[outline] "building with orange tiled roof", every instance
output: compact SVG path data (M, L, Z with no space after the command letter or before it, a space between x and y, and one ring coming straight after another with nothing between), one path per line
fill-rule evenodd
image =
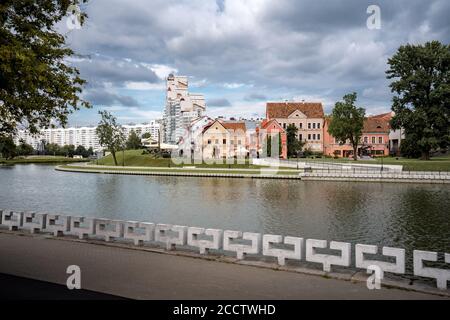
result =
M323 152L323 133L324 115L322 103L318 102L268 102L266 105L266 119L270 120L274 119L279 123L284 130L291 124L295 125L298 130L298 139L305 142L304 149L308 149L314 152Z
M362 135L360 143L358 147L358 155L360 156L364 155L375 156L385 156L389 155L390 138L389 137L391 130L389 122L392 116L391 112L378 115L366 117L364 121L364 126L362 131ZM353 148L349 143L341 144L328 132L328 127L331 119L327 116L324 123L324 154L326 155L340 157L351 157L353 154Z
M266 143L269 136L271 137L271 142L276 141L275 139L279 136L279 140L281 144L281 151L278 156L282 159L287 159L287 137L286 132L283 128L275 119L269 120L265 119L267 120L263 120L260 126L256 128L257 145L256 148L260 156L265 156L263 148L265 143ZM272 144L272 147L275 148L275 144ZM275 155L271 155L272 157ZM267 156L267 149L266 154Z
M203 128L202 136L203 154L203 158L220 158L243 157L249 156L246 133L246 127L245 122L239 121L235 121L231 122L219 120L215 120Z

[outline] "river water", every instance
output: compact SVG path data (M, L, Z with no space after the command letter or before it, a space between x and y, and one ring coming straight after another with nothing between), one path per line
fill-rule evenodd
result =
M411 270L412 249L430 250L441 252L450 252L450 185L393 183L337 182L282 180L134 176L60 172L49 165L31 165L0 166L0 208L144 221L287 235L386 246L401 247L407 249L408 269Z

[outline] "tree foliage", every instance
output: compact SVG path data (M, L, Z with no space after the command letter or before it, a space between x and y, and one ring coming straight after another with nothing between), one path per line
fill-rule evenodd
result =
M304 145L304 142L299 140L298 137L298 128L294 125L296 124L289 124L286 129L287 141L287 151L288 157L297 156L298 156L298 152L301 151Z
M11 159L15 157L17 153L16 146L14 142L13 137L10 135L0 135L0 153L1 157L8 159Z
M89 103L80 98L80 94L85 81L79 77L79 71L68 63L66 59L75 53L66 46L64 36L57 32L55 25L64 18L70 5L75 5L86 0L2 0L0 7L0 134L9 134L15 132L17 125L21 123L27 125L31 133L36 133L40 127L51 127L51 120L56 120L62 125L66 125L68 115L81 107L90 107ZM87 15L81 14L81 24Z
M444 45L437 41L432 41L422 45L407 45L401 46L393 57L388 60L389 68L386 72L388 79L394 79L390 86L392 92L396 94L393 99L392 111L396 113L391 122L391 126L395 129L404 128L405 135L409 141L414 141L419 149L423 159L429 159L430 151L436 148L446 149L450 144L450 45Z
M101 114L101 119L96 129L96 133L98 137L100 145L104 147L109 151L110 151L113 157L115 165L117 166L116 152L124 148L125 146L125 136L122 128L117 122L116 118L112 114L105 110L103 111L99 111L100 116Z
M328 131L339 143L344 144L348 141L351 145L353 149L353 154L354 160L357 160L357 150L362 135L362 131L364 124L365 108L354 106L358 95L355 93L347 94L343 97L343 101L336 102L335 106L333 109Z
M131 131L128 138L126 142L126 149L131 150L141 149L142 147L141 139L139 137L134 130L131 130Z
M16 147L17 155L22 156L32 155L34 152L34 148L30 145L25 142L26 141L21 140L19 145Z

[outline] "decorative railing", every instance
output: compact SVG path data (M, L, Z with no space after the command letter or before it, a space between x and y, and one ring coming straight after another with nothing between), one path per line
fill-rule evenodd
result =
M117 240L131 241L137 246L149 243L159 243L164 244L167 250L174 250L178 246L189 246L197 248L200 254L208 254L210 250L222 250L228 252L233 252L238 260L245 259L250 254L276 258L278 264L284 266L287 259L294 260L301 260L305 245L305 261L322 265L323 271L330 273L332 266L351 267L352 245L346 242L329 241L288 236L237 231L184 226L178 225L97 218L28 212L22 212L7 210L0 210L0 225L11 230L24 230L34 233L44 232L59 236L71 235L84 239L94 238L106 241ZM378 253L378 247L374 245L355 244L355 267L360 269L373 270L373 266L377 266L383 273L405 274L405 249L388 247L382 247L381 254L384 258L388 257L396 262L389 262L381 260L367 259L365 254L374 255ZM450 269L424 266L424 262L438 262L438 252L413 250L413 270L415 276L436 279L437 287L443 290L447 289L447 281L450 281ZM339 254L331 254L317 253L321 250L328 249L339 251ZM444 253L445 263L450 263L450 253Z

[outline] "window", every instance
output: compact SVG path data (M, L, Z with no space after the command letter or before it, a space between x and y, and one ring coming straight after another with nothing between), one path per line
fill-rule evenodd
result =
M308 140L311 140L311 134L308 134Z
M303 139L302 134L299 134L299 140L302 141Z
M302 129L302 123L299 123L299 128Z
M313 140L316 140L316 134L311 135L313 136Z
M320 140L320 134L317 134L317 140Z
M366 143L368 143L368 138L366 135L364 138L364 143L368 144Z
M286 129L286 123L283 123L283 128Z
M375 136L374 138L373 136L371 140L373 145L374 143L375 145L376 140Z
M313 129L317 128L316 127L316 123L313 123Z
M209 138L207 142L209 144L211 144L211 140Z
M238 145L241 145L241 140L238 140Z
M217 139L215 139L215 144L218 144L219 142L219 140Z
M223 144L226 144L226 139L223 139Z
M317 123L317 128L320 129L320 123Z
M308 123L308 129L311 129L311 123Z
M381 144L383 143L383 138L382 137L378 137L378 143Z

